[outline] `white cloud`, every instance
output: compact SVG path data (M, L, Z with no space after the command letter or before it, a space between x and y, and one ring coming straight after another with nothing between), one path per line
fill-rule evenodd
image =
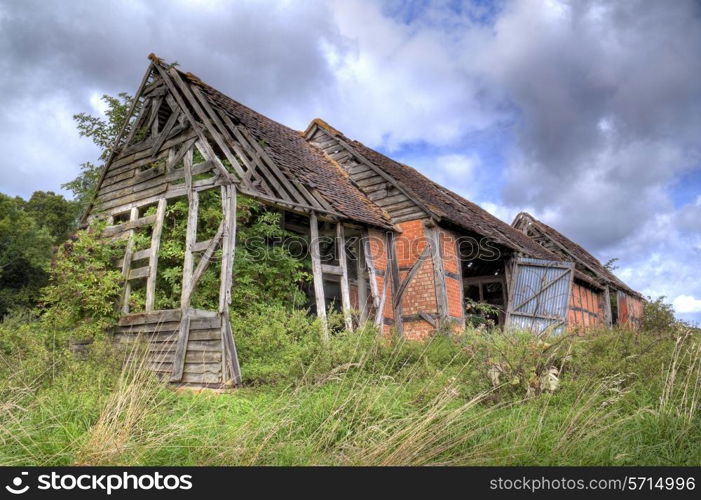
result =
M701 313L701 299L697 299L692 296L686 295L680 295L674 299L673 304L676 312L681 313Z

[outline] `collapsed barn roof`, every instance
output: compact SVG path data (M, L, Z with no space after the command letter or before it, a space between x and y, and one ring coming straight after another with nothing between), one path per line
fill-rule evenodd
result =
M640 296L602 264L599 260L581 246L565 236L555 229L526 212L522 212L517 215L512 224L517 229L551 250L570 260L574 261L580 269L585 270L603 283L635 296Z
M335 164L329 161L314 147L304 140L300 133L265 116L230 98L202 81L192 74L180 72L181 76L201 88L211 105L225 111L236 125L242 125L259 141L265 145L267 152L281 171L291 180L300 182L319 193L337 212L351 219L382 227L389 227L389 218L380 208L365 197L362 193Z

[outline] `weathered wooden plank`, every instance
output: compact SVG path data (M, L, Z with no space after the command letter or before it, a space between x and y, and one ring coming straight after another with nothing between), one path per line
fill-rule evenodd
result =
M410 220L414 220L427 219L426 213L422 212L413 212L410 214L392 218L392 222L396 224Z
M173 156L169 155L168 160L166 164L166 171L169 172L175 169L175 167L184 157L186 153L191 151L193 147L197 140L197 137L195 136L186 141L178 148L177 152ZM170 148L169 151L171 151L175 148Z
M382 318L382 313L378 314L380 307L380 294L378 289L376 269L372 257L369 238L367 230L364 230L362 239L363 251L366 267L368 271L368 277L373 305L376 312L376 326L377 324L377 318Z
M360 311L359 320L360 325L367 320L368 314L368 278L365 267L365 261L363 255L364 253L362 237L357 242L357 246L356 250L357 254L356 265L356 282L357 288L358 306Z
M173 128L180 114L180 109L175 109L171 114L167 121L164 125L158 136L155 140L150 152L151 155L155 155L161 148L167 139L169 134Z
M101 209L107 209L112 208L127 204L138 200L142 200L166 192L168 186L165 182L152 188L141 191L108 201L105 202L99 201Z
M383 209L389 213L394 213L395 211L411 207L415 207L414 201L405 199L405 200L390 204L384 205ZM421 210L417 208L417 210Z
M219 313L223 314L231 303L231 288L233 280L233 265L235 254L236 220L236 200L235 187L232 185L221 187L223 219L222 221L223 231L221 239L222 245L222 254L219 301Z
M420 311L418 314L419 317L430 324L432 327L436 328L439 326L435 319L430 315L424 311Z
M603 307L605 324L608 326L612 326L612 312L610 292L610 289L607 285L604 289L603 299L604 301Z
M384 315L384 311L387 297L388 293L390 271L389 266L385 270L383 280L383 288L381 293L379 296L379 302L378 306L376 310L375 321L375 325L378 330L378 335L383 336Z
M126 180L135 175L136 171L136 167L132 169L128 169L120 173L117 173L113 176L108 178L106 177L101 186L100 192L106 192L105 188L119 182Z
M247 129L240 126L234 127L239 131L241 136L245 138L250 146L254 150L270 172L274 173L275 177L285 186L287 192L278 193L278 196L290 197L291 201L302 204L308 203L314 206L316 201L312 198L308 199L293 186L288 178L279 170L277 166L268 155L265 151L251 135Z
M183 264L183 268L181 294L181 309L189 309L192 291L192 280L194 269L194 257L193 253L197 234L198 215L199 205L199 194L192 189L192 169L193 153L190 149L184 156L184 168L185 186L188 196L188 214L186 230L185 252Z
M387 180L379 176L372 176L374 177L369 177L358 181L354 181L357 185L364 189L374 185L381 184L386 184Z
M214 130L213 137L223 152L236 174L240 179L244 179L245 173L234 154L232 154L224 137L227 131L224 125L217 114L213 110L199 88L195 85L190 85L190 89L198 100L204 110L205 114L209 121L203 120L208 127Z
M182 380L183 383L201 384L216 384L222 382L220 374L206 373L184 373Z
M387 196L388 186L386 182L382 182L374 185L363 187L363 192L372 200Z
M146 249L140 250L133 253L131 259L132 265L137 262L148 258L150 253L150 248ZM124 258L117 263L118 267L123 267L124 262Z
M184 82L175 68L170 68L168 72L170 79L163 77L167 84L173 85L173 81L181 91L209 132L212 136L219 147L226 152L228 149L221 136L205 113L201 108L196 98L192 93L191 88ZM199 127L195 126L201 142L212 161L214 161L223 178L229 182L233 182L233 178L226 168L215 154L203 132L199 130ZM171 91L177 101L180 96L173 87ZM188 114L185 104L179 102L181 109ZM190 115L188 118L194 125L195 121ZM162 71L161 67L157 65L157 70Z
M157 276L158 260L162 233L167 201L166 199L161 199L158 204L155 222L153 226L150 251L149 256L149 273L147 279L146 288L145 309L148 313L153 310L155 302L155 293Z
M127 231L149 225L153 224L156 220L156 216L152 215L136 219L137 220L131 220L121 224L109 226L106 227L103 232L103 236L110 237L125 231Z
M350 153L346 151L340 151L335 153L331 153L329 156L335 161L341 163L346 159L351 157Z
M370 169L369 169L365 172L363 172L352 175L352 179L356 182L366 179L377 177L379 177L377 173L374 171Z
M221 363L208 363L203 362L199 363L186 363L184 366L184 376L186 377L190 374L201 374L208 373L215 374L221 377Z
M130 273L134 247L134 242L135 232L133 229L128 232L128 239L122 264L122 275L126 280L121 302L121 310L123 314L129 312L129 300L131 292L131 285L127 278ZM137 208L132 208L130 212L130 221L133 222L138 218L139 212Z
M165 323L175 321L180 321L182 312L178 309L166 310L153 311L149 313L135 313L124 316L118 319L118 325L123 326L158 323Z
M238 358L237 350L229 318L228 310L223 314L222 321L222 368L223 380L228 380L227 373L235 385L240 387L241 383L241 371Z
M142 172L149 175L143 175L144 178L134 177L132 182L128 182L121 186L110 186L115 188L98 195L98 200L103 203L145 190L166 183L164 167L159 168L155 167L148 171Z
M288 210L308 214L314 211L327 214L332 218L338 218L343 216L338 212L304 204L301 204L266 196L256 191L252 191L240 188L239 187L239 192L250 197L264 202L273 206L276 206Z
M346 330L353 330L353 325L351 311L350 291L349 290L348 272L346 248L345 231L343 224L339 221L336 226L336 242L340 267L342 271L341 276L341 293L342 309L344 320Z
M152 157L149 149L145 149L135 153L126 154L122 152L115 160L110 169L109 175L114 175L114 171L123 171L137 161L144 161L147 163ZM173 147L197 137L196 131L185 128L174 127L171 131L168 139L163 145L161 149L162 152Z
M179 328L179 332L177 338L174 356L172 362L173 362L172 371L170 379L171 382L176 382L182 379L186 353L189 349L189 341L190 319L187 309L183 314Z
M361 174L367 172L372 172L372 171L367 165L361 164L356 164L356 165L348 168L348 171L351 176L352 177L356 175Z
M197 242L193 245L192 250L192 252L198 253L203 251L207 249L207 247L211 244L212 240L208 239L203 241Z
M138 172L142 171L143 167L150 165L164 159L167 155L165 151L164 151L155 156L148 156L128 163L122 166L115 166L108 173L101 187L99 192L103 192L105 189L116 181L114 179L130 171L134 176Z
M187 192L184 185L168 186L167 190L163 193L128 202L121 205L118 205L105 209L105 214L120 214L134 207L141 207L158 202L162 198L169 200L175 198L186 196ZM198 192L210 189L216 186L220 180L219 178L212 178L199 181L193 182L193 189Z
M417 207L411 207L407 208L389 212L393 220L401 217L402 218L409 217L408 221L409 220L418 219L426 215Z
M189 288L191 295L203 273L205 272L216 249L220 242L221 242L224 231L224 222L222 221L215 236L209 241L211 242L201 257L196 268L192 275L191 284Z
M183 368L185 364L196 363L221 363L221 352L215 351L193 351L185 353ZM162 352L162 353L150 356L153 362L168 363L173 363L175 358L175 352Z
M217 168L221 173L224 178L231 182L232 178L226 169L216 156L211 148L203 131L194 119L185 101L175 86L180 88L183 94L193 107L197 107L197 103L194 97L182 80L175 69L171 68L170 72L166 71L160 64L155 64L154 66L168 87L172 96L176 101L180 109L185 115L187 119L191 124L193 130L206 149Z
M437 229L433 227L427 227L426 230L428 234L429 245L431 250L434 272L434 281L436 297L438 312L441 323L447 318L448 310L447 293L445 279L445 271L442 256L439 233Z
M383 177L388 182L396 189L404 194L411 199L415 199L404 187L402 184L398 183L395 179L382 169L374 165L345 141L339 137L335 137L342 146L353 154L357 161L366 165L370 168L376 171L378 175ZM417 205L426 213L430 213L423 204L417 201ZM358 185L366 180L370 180L371 178L359 181Z
M330 265L326 264L322 264L321 269L323 274L329 274L341 276L343 273L343 269L339 266Z
M127 279L132 280L144 278L148 278L150 271L150 267L148 266L138 268L130 270Z
M394 243L394 233L388 232L387 235L387 251L389 276L385 276L385 280L391 280L392 289L393 303L396 303L396 297L400 284L400 278L398 264L396 257ZM401 303L398 303L394 310L395 327L400 335L403 335L403 325L401 317L401 312L402 310Z
M407 201L409 198L405 195L400 193L400 194L395 195L377 199L375 203L382 207L393 204Z
M329 340L329 336L323 283L323 278L320 255L318 224L318 220L316 214L312 213L310 217L310 249L312 264L313 282L314 286L317 314L321 321L322 325L322 338L325 342Z
M176 326L175 330L169 331L162 331L146 333L142 334L145 339L150 343L170 342L174 343L177 342L179 331L179 322ZM220 333L219 329L214 329L198 330L192 328L193 322L191 319L191 326L188 337L190 341L220 341ZM121 335L128 335L130 334L120 332ZM136 338L137 335L132 333L132 337Z

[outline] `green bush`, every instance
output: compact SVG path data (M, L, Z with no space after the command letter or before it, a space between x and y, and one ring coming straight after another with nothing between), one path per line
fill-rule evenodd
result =
M49 285L42 292L41 322L46 329L52 332L57 341L65 342L69 339L91 339L104 337L107 328L113 326L118 316L117 306L121 295L123 280L121 273L116 264L118 258L123 255L123 242L109 242L100 237L104 224L97 224L89 229L80 231L60 247L52 263Z

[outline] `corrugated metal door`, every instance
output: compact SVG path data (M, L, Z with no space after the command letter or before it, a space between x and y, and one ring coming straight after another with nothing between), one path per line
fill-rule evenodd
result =
M506 328L528 330L540 336L547 331L556 334L562 333L567 323L567 316L572 284L574 265L573 263L526 258L520 258L515 261L510 281L509 300L507 309Z

